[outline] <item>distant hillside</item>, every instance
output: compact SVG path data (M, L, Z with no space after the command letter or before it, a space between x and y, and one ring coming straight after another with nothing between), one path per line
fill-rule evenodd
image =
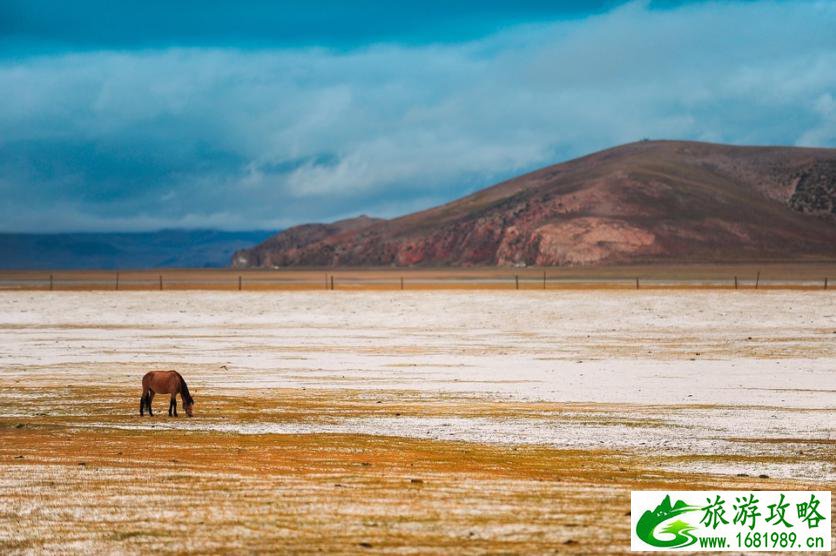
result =
M172 267L186 267L195 268L227 266L230 258L236 250L255 244L271 236L275 232L261 231L230 232L211 230L163 230L158 232L138 233L78 233L32 234L0 233L0 269L134 269Z
M606 150L518 177L441 206L391 220L362 218L329 225L317 224L291 228L253 248L237 252L231 262L236 267L470 265L580 265L658 262L836 259L836 150L783 147L744 147L680 141L643 141Z

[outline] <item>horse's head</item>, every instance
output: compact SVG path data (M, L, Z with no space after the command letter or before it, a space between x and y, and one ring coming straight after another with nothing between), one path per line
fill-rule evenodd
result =
M192 417L193 413L194 399L189 399L188 401L184 401L183 406L187 416Z

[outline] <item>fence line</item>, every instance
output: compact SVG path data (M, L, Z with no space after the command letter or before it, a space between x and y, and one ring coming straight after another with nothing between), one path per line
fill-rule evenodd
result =
M696 279L692 278L616 277L555 277L543 272L542 276L537 275L523 276L519 274L483 277L405 277L399 274L389 277L359 277L348 274L338 277L338 273L325 274L325 290L391 289L404 291L409 286L409 290L434 289L498 289L533 290L586 289L731 289L736 290L785 289L829 289L829 277L818 280L777 278L762 280L760 271L748 284L735 275L724 278ZM67 276L62 277L56 273L41 276L15 277L0 276L0 290L99 290L108 289L118 291L157 290L161 291L180 290L230 290L245 291L319 289L316 278L296 278L261 276L248 276L245 283L242 274L225 277L179 277L176 273L168 276L162 273L155 277L130 278L117 271L111 278Z

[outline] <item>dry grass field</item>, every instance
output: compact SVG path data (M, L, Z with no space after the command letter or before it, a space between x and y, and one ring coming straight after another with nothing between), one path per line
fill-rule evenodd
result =
M0 553L280 552L303 553L623 553L629 550L629 494L631 489L833 489L836 482L836 295L833 291L583 288L561 291L162 291L0 291ZM157 396L154 418L138 416L140 377L148 370L175 368L186 377L196 399L195 418L166 416L167 399Z

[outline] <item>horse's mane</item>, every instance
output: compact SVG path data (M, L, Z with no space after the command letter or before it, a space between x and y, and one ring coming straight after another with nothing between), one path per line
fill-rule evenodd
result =
M185 402L190 404L193 403L193 399L189 391L187 384L185 380L179 372L174 371L180 379L181 383L181 395Z

